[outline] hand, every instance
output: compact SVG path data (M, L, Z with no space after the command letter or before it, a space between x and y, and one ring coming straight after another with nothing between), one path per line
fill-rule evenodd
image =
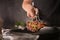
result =
M37 13L38 13L38 9L34 7L30 4L22 4L22 8L27 12L27 16L31 18L34 18Z
M30 11L27 11L27 16L30 18L35 18L35 17L38 12L36 11L39 9L35 8L31 8L33 9L30 9Z

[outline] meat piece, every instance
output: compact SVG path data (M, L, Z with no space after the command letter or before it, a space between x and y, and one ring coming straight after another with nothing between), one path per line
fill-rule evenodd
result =
M26 24L27 29L33 32L35 32L39 30L40 28L44 27L43 23L42 23L38 21L28 21Z

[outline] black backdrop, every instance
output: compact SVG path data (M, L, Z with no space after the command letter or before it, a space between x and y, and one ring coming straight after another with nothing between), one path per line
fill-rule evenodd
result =
M24 0L0 0L0 17L2 17L4 21L4 24L3 22L4 26L2 27L7 28L11 28L13 26L16 21L24 21L24 23L27 19L26 13L22 8L22 1Z

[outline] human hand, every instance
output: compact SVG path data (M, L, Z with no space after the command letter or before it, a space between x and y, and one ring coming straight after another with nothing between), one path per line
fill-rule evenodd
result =
M27 16L30 18L34 18L37 13L38 13L38 9L33 6L34 5L28 4L22 4L22 8L27 12Z
M27 11L27 16L30 18L34 19L36 16L38 12L38 9L37 8L33 8L29 11Z

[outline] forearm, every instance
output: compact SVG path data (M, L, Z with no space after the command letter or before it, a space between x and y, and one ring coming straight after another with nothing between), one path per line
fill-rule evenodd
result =
M32 2L32 0L23 0L23 3L27 4L31 4Z
M27 10L32 9L32 5L30 4L32 4L32 0L23 0L22 7L25 11L29 11Z

